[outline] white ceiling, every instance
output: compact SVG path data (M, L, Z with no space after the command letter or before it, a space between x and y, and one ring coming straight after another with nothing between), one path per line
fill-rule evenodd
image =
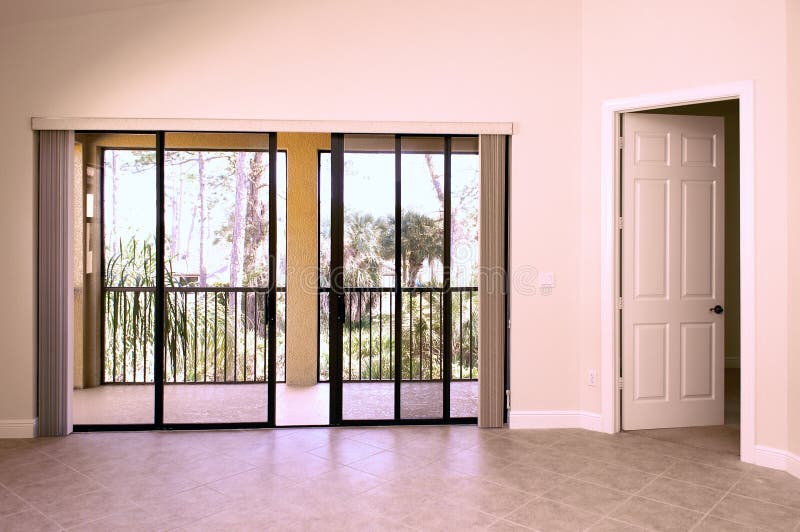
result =
M39 20L63 18L110 10L123 9L146 5L164 3L170 0L0 0L0 28Z

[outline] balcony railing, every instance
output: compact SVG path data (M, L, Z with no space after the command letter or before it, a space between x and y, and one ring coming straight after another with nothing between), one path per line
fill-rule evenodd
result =
M344 291L345 302L342 347L343 351L343 380L350 382L390 381L394 379L396 331L395 289L390 287L347 287ZM434 381L443 379L444 325L444 289L437 287L411 287L402 289L402 312L400 316L402 336L402 380L407 381ZM452 287L451 292L452 380L475 380L478 374L477 335L478 287ZM323 344L327 341L327 331L325 327L328 317L329 288L320 288L320 313ZM328 380L327 369L324 363L320 373L320 380ZM321 351L330 352L326 345L321 345Z
M244 287L166 287L165 292L165 344L164 379L166 383L266 383L268 352L267 331L267 289ZM153 383L153 344L155 288L151 287L105 287L105 319L103 369L103 383ZM277 382L285 381L285 288L277 288L277 342Z
M247 287L166 287L165 292L165 344L164 379L166 383L263 383L267 381L267 289ZM392 381L394 376L397 319L401 321L402 347L402 380L407 381L434 381L443 379L444 321L444 289L435 287L402 288L402 311L398 319L395 307L396 292L393 288L350 287L345 290L345 318L343 334L343 380L350 382ZM103 372L103 383L145 384L153 382L153 336L155 289L151 287L105 287L105 318ZM478 287L452 287L451 292L452 380L476 380L478 374L477 313ZM277 382L285 382L285 288L277 288ZM321 343L327 342L328 288L320 288ZM327 380L326 363L319 380Z

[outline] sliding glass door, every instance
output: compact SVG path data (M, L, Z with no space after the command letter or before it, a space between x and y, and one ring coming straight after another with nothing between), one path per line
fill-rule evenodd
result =
M321 340L321 368L326 368L331 387L331 421L340 423L470 420L477 416L477 201L478 171L477 138L471 137L353 135L333 135L331 154L321 156L320 180L330 177L330 186L320 184L321 248L330 254L321 263L321 304L329 307L320 311L322 329L328 330ZM454 194L454 162L457 181ZM329 247L321 242L329 238Z
M85 279L87 287L94 285L102 305L96 311L86 307L86 324L95 319L100 336L96 346L85 345L76 358L90 366L93 359L101 361L96 379L89 367L76 403L76 425L147 425L168 427L229 425L274 426L276 382L285 375L285 346L278 339L278 325L285 317L285 270L285 235L285 203L286 155L278 153L274 133L202 133L158 132L148 135L85 133L75 136L102 161L99 246L95 277ZM84 153L80 166L92 169L91 162ZM279 208L278 194L282 189L284 200ZM89 235L86 246L94 245Z
M266 422L274 406L274 395L271 402L268 383L276 371L276 302L277 180L270 164L270 134L167 133L164 153L165 271L164 422L169 424Z

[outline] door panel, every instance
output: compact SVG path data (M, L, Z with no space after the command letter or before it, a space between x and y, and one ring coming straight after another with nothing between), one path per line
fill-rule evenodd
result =
M665 400L667 396L667 375L669 344L669 324L635 324L634 329L634 351L635 397L636 401L645 400Z
M477 412L477 277L478 168L477 137L334 134L331 142L329 351L331 394L331 423L431 421L474 418ZM454 164L457 182L453 186Z
M631 146L622 153L622 213L626 223L622 236L622 364L623 382L622 425L625 430L722 424L724 420L723 347L724 315L711 311L717 305L723 305L724 179L723 157L724 143L722 118L663 115L629 114L623 116L624 146Z
M682 185L682 244L681 249L682 257L681 264L682 298L714 298L715 259L713 251L715 246L714 237L716 212L714 182L706 181L684 181Z
M266 423L273 420L275 372L276 264L279 254L276 244L277 214L276 210L277 172L276 165L280 167L282 182L286 180L286 154L282 153L278 162L274 136L266 133L165 133L164 176L165 218L167 222L165 245L165 284L164 424L238 423Z
M637 180L635 185L636 189L635 238L635 263L634 267L635 283L635 293L637 298L654 298L663 299L668 298L668 262L669 240L669 212L668 208L669 184L668 180Z

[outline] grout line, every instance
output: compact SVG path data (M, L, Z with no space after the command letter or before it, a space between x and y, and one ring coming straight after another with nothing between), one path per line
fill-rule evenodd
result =
M690 532L696 529L699 524L703 522L711 513L732 491L735 486L742 480L743 476L738 480L733 483L723 495L703 516L690 530ZM744 525L744 523L739 523L736 521L730 520L733 522Z

